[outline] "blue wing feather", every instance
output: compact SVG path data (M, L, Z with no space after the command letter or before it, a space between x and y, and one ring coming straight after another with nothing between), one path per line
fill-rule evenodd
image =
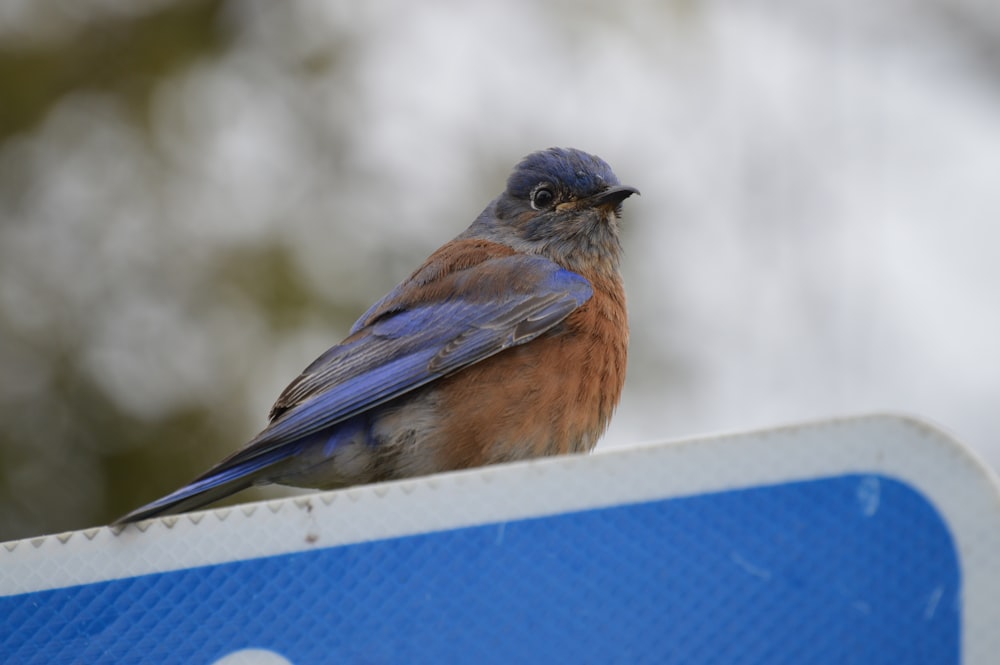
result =
M250 443L183 488L119 519L120 523L196 507L253 485L271 466L301 452L305 438L513 346L525 343L553 328L593 296L592 286L585 278L541 257L517 255L487 260L465 271L467 279L457 279L445 300L427 300L427 283L405 282L371 308L356 324L347 340L321 355L285 390L272 412L272 422Z
M358 329L350 340L324 353L322 364L313 364L294 386L298 401L282 413L246 447L225 462L242 461L297 440L370 409L510 347L527 342L555 326L593 296L588 280L541 257L509 257L508 268L537 273L533 292L511 294L479 301L459 295L445 302L436 302L398 311Z

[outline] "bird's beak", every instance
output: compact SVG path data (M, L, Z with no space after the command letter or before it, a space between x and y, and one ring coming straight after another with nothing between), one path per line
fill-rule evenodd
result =
M634 194L639 194L639 190L630 186L612 186L593 196L585 199L565 202L556 206L557 210L564 211L581 210L589 208L604 208L610 211L617 211L618 208L625 199Z
M595 207L599 206L612 208L616 207L633 194L639 195L639 190L630 186L613 186L596 195L590 199L590 205Z
M585 210L589 208L603 208L616 211L623 201L634 194L639 194L639 189L625 185L617 185L613 187L609 187L599 194L595 194L589 198L572 201L567 201L556 206L556 210L563 212L571 212L575 210Z

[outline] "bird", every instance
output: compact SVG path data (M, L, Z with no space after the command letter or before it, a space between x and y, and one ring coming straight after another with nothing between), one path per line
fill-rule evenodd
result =
M624 201L639 190L621 184L605 160L577 149L550 148L527 155L513 168L503 192L489 203L467 229L432 253L415 271L362 314L343 341L324 352L284 389L271 409L266 427L252 440L183 487L117 519L119 525L195 509L252 486L273 483L316 489L332 489L544 456L591 451L607 427L621 397L626 371L629 331L621 266L623 249L619 222Z

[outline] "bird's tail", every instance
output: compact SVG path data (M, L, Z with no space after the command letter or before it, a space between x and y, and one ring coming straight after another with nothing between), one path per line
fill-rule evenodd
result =
M263 472L286 455L262 455L234 465L224 461L190 483L172 493L134 510L112 522L112 525L121 525L155 517L188 511L208 504L254 485Z

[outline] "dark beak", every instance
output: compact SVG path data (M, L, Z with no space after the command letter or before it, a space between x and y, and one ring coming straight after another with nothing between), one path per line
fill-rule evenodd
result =
M626 199L634 194L639 195L639 190L630 186L613 186L596 195L590 199L590 204L595 207L601 206L606 207L617 207Z

